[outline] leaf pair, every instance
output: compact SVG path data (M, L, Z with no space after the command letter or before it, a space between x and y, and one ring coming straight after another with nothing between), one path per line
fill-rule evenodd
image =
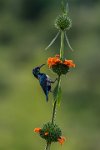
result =
M46 50L50 49L48 48L51 47L58 37L60 33L60 31L59 31L50 43L45 49ZM73 48L71 46L67 35L65 31L65 38L68 45L71 51L72 50L73 52Z

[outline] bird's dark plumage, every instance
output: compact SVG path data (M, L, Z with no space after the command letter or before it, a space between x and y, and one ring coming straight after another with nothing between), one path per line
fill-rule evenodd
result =
M46 96L46 101L48 101L48 95L51 89L51 84L52 82L49 76L43 73L40 73L40 68L44 65L44 64L39 67L34 68L32 72L34 76L38 79L41 86Z
M46 96L46 100L48 101L48 96L49 92L51 89L51 81L48 75L44 74L45 73L40 73L38 76L39 81L42 88Z

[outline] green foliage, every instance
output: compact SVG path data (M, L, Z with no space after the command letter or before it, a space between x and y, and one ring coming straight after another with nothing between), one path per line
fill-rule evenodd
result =
M67 4L65 0L62 0L61 3L61 8L63 13L66 14L67 14L69 10L68 3Z
M61 85L60 81L61 82L59 79L58 82L54 89L53 93L54 101L58 101L56 102L60 105L61 100L62 96Z

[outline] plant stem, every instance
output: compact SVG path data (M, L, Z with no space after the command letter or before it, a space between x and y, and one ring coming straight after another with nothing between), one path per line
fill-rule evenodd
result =
M56 110L57 102L57 98L54 103L52 116L52 124L54 124L55 120ZM45 150L50 150L51 145L52 144L47 142L47 144L45 148ZM58 86L60 82L60 76L58 76Z
M64 50L64 31L61 31L61 41L60 54L60 59L63 60ZM51 121L53 125L55 121L56 112L57 100L58 99L56 99L54 103L52 116L52 120ZM47 144L45 148L45 150L50 150L51 145L52 144L47 142ZM58 76L58 86L60 83L60 76Z
M61 31L61 41L60 54L60 59L63 60L64 52L64 31Z
M53 111L52 118L52 124L54 124L56 112L56 109L57 99L54 103Z
M57 98L54 103L52 116L52 124L54 124L55 120L56 110L57 102ZM60 82L60 76L58 76L58 86Z
M61 41L60 54L60 59L63 60L64 50L64 31L61 31ZM52 117L52 121L51 119L53 125L55 121L56 112L57 100L57 98L54 103ZM46 144L45 150L50 150L51 145L52 144L47 142L47 146ZM58 86L60 83L60 76L58 76Z
M45 148L45 150L50 150L51 143L46 142L48 143L47 144Z

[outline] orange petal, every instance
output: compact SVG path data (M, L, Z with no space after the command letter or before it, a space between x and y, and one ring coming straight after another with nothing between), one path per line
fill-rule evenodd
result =
M46 136L50 133L47 132L46 131L44 135Z
M59 59L59 55L55 56L57 57L52 57L48 58L47 63L49 67L49 68L53 66L54 65L59 64L57 63L61 63L61 60Z
M70 67L75 67L75 65L72 60L65 60L63 64L64 64Z
M62 145L65 141L66 140L65 137L60 137L59 139L58 137L58 142Z
M41 128L36 128L35 127L34 132L39 133L41 130Z

